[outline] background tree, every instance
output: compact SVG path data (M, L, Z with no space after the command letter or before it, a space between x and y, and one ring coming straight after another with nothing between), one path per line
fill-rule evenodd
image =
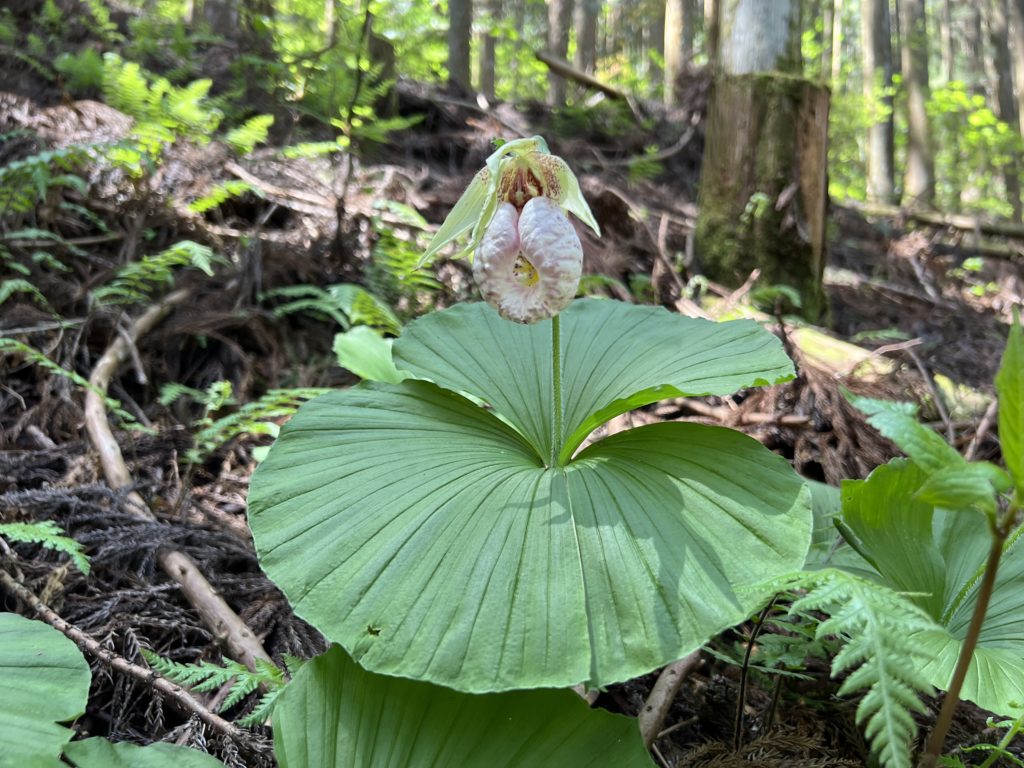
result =
M602 5L601 0L581 0L578 5L577 16L577 24L578 34L576 54L577 66L582 72L593 75L597 59L597 49L598 23Z
M463 91L469 91L471 87L470 59L472 19L472 0L449 0L449 25L447 38L448 48L448 56L447 60L449 84L454 86Z
M790 285L800 293L806 314L818 318L826 309L821 281L824 264L824 233L826 202L826 153L829 98L827 89L802 77L800 0L730 0L721 5L719 63L721 71L716 78L709 109L699 195L697 249L703 270L713 279L735 284L743 282L755 268L761 269L763 283Z
M485 29L481 32L479 50L479 89L490 100L495 99L495 69L496 39L491 29L500 20L502 9L502 0L485 0L486 17L484 21Z
M867 197L871 202L890 203L895 200L894 166L894 137L892 103L892 58L890 17L888 0L863 0L861 11L862 70L864 107L870 117L866 149L867 161Z
M573 15L573 0L550 0L548 8L549 31L548 38L548 49L556 58L563 59L567 57L568 47ZM566 95L566 80L552 72L550 76L550 85L549 98L551 105L557 108L565 105Z
M996 113L1000 119L1009 125L1019 138L1020 132L1014 90L1011 59L1009 47L1009 12L1007 0L989 0L988 27L990 42L993 52L993 66L995 71ZM1012 208L1014 221L1021 222L1022 216L1020 173L1020 159L1017 153L1012 153L1003 167L1003 178L1008 200Z
M905 177L903 195L905 202L912 204L931 204L934 198L935 184L934 155L930 123L926 106L930 96L928 64L928 39L924 0L899 0L902 34L902 73L907 103L908 138Z

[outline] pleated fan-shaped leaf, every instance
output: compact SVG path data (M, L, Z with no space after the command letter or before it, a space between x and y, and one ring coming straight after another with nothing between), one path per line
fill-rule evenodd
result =
M73 720L85 711L91 676L88 664L74 643L49 625L11 613L0 613L0 768L21 768L25 766L60 766L59 757L64 746L73 735L73 731L59 724Z
M416 681L387 677L365 672L338 647L305 665L281 695L273 717L276 756L282 768L420 768L424 766L458 766L462 768L517 768L521 766L550 766L644 768L652 766L634 719L590 708L575 694L568 691L523 691L475 696Z
M287 596L294 610L371 671L426 680L472 693L588 682L595 686L628 679L681 657L757 608L758 596L739 588L801 567L810 538L809 492L786 462L740 432L682 422L652 425L600 440L561 465L550 462L550 326L515 327L481 306L449 310L415 323L397 343L399 367L427 380L365 385L325 395L304 405L287 425L254 477L250 491L250 520L261 565ZM653 398L652 391L718 391L785 375L789 364L775 340L755 326L678 326L666 312L625 312L612 302L579 302L564 316L566 433L581 431L597 412L617 412ZM667 369L640 371L634 348L648 349L651 365ZM676 330L650 341L662 319ZM691 349L697 362L667 364ZM493 411L470 400L460 390L491 404ZM723 353L717 366L711 348ZM714 328L725 328L716 344Z

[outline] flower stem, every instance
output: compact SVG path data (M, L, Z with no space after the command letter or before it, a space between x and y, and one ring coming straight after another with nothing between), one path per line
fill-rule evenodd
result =
M550 467L554 467L557 461L562 438L563 424L561 381L562 370L561 365L560 315L556 314L552 319L552 380L553 402L553 431L551 445Z

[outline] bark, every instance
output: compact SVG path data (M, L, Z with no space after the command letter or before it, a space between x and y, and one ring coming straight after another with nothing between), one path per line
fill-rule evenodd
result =
M683 0L682 56L684 68L692 63L695 53L694 43L696 36L697 29L702 19L702 14L698 12L697 0Z
M820 71L823 80L829 80L831 70L833 38L833 29L835 22L834 12L835 12L834 0L824 0L822 11L821 46Z
M664 61L666 53L665 41L667 25L667 9L665 3L659 3L657 11L646 27L646 48L647 52L646 59L648 63L648 75L652 86L657 86L665 80L665 71L659 61Z
M704 18L705 42L707 49L708 64L712 71L718 68L719 61L719 48L720 30L719 26L720 16L720 0L704 0Z
M496 38L486 30L481 35L479 51L479 81L480 89L484 96L492 102L495 98L495 56ZM486 0L485 7L487 14L486 25L489 27L500 19L502 10L501 0Z
M472 16L472 0L449 0L449 25L447 37L448 49L448 57L449 85L465 92L471 91L470 53L470 47Z
M911 205L918 204L930 205L933 201L935 188L934 155L930 123L926 108L930 95L928 65L928 43L925 10L925 0L900 0L901 28L903 32L902 49L902 63L903 81L906 93L908 116L908 137L905 180L903 193L906 202Z
M952 18L952 0L942 0L939 17L939 22L942 71L943 80L947 83L955 81L955 65Z
M589 75L593 75L595 70L597 58L597 44L598 22L601 9L601 0L581 0L578 7L577 20L578 37L577 41L576 64L579 69Z
M996 111L999 118L1011 126L1015 131L1019 129L1017 109L1012 78L1008 23L1009 9L1006 0L989 0L989 36L994 56L993 61L996 77ZM1021 223L1022 215L1020 175L1020 160L1015 156L1011 156L1009 163L1002 170L1005 190L1013 211L1013 220Z
M678 102L678 81L685 63L683 50L684 8L685 0L666 0L665 9L664 43L665 73L664 103L668 106L676 106Z
M550 0L548 11L549 28L548 49L556 58L565 60L567 54L570 31L573 15L573 0ZM549 74L549 99L552 106L556 108L564 106L566 98L566 80L553 72Z
M889 7L888 0L864 0L861 11L862 62L863 92L866 108L877 117L868 130L867 151L867 196L871 202L890 203L894 201L894 187L893 149L894 143L891 90L892 86L892 60L890 38Z
M843 32L843 12L844 4L843 0L834 0L832 32L833 36L831 48L832 53L831 62L831 82L833 88L839 88L842 82L842 50L844 37Z
M692 61L694 53L693 46L696 30L698 15L695 0L665 0L665 26L664 45L665 67L665 87L664 98L666 105L675 107L678 103L678 94L679 78Z
M710 101L701 178L696 238L699 260L704 271L710 278L732 285L742 284L755 268L761 270L763 283L792 285L802 296L804 314L816 320L826 311L822 284L826 202L826 154L829 89L802 78L800 0L729 0L722 5L719 67Z
M1013 48L1014 70L1014 80L1016 85L1017 107L1020 133L1024 134L1024 0L1011 0L1010 6L1011 16L1011 40Z
M982 31L982 16L978 5L970 5L964 30L964 47L967 53L967 71L965 80L972 93L976 95L985 95L985 55Z

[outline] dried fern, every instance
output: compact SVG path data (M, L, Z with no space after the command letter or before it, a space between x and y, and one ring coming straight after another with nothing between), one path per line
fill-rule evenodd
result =
M65 535L59 526L52 521L41 521L33 523L14 523L0 524L0 535L13 542L35 543L51 550L67 554L77 569L87 576L90 572L90 564L80 543Z
M857 708L856 722L863 727L874 756L884 768L911 768L911 745L917 729L911 713L925 711L919 697L933 694L933 688L919 671L920 661L917 639L924 633L943 631L930 617L901 594L880 585L839 570L829 569L818 572L798 574L771 585L781 590L806 589L807 593L794 600L791 609L799 612L822 611L830 616L817 627L817 637L838 636L844 644L831 663L833 676L849 673L838 692L842 696L866 691Z

